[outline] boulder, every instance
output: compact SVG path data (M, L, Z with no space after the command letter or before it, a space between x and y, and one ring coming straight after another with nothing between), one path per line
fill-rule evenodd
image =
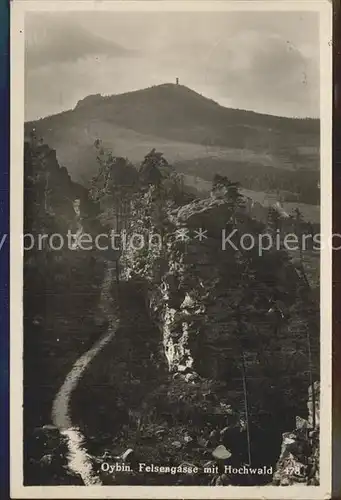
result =
M213 457L218 460L225 460L229 459L232 455L230 451L223 445L218 445L212 453Z

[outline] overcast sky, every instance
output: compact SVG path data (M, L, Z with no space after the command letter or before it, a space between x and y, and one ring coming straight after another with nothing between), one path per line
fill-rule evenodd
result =
M286 116L319 116L319 47L318 14L305 12L199 12L195 13L177 12L80 12L54 13L26 13L25 25L26 57L25 91L26 97L26 119L33 119L74 107L78 100L90 94L99 93L106 95L121 93L167 82L174 82L177 76L181 83L226 106Z

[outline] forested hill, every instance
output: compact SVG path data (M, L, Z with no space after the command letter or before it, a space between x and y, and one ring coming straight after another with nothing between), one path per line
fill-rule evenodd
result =
M243 165L255 169L261 168L316 171L319 167L319 120L309 119L293 119L266 115L244 110L226 108L182 85L166 84L119 95L108 96L94 95L79 101L74 109L25 124L26 133L35 128L38 137L43 137L46 142L57 151L59 161L66 166L74 179L86 182L94 172L95 157L93 150L93 142L98 138L117 155L127 157L133 162L140 160L153 147L163 152L172 164L201 159L206 160L209 171L211 159L219 160L224 166L226 176L231 165Z

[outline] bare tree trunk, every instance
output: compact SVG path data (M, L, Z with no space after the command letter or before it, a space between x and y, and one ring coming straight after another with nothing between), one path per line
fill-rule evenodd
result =
M309 326L308 324L307 333L307 340L308 352L309 374L309 380L311 388L312 402L312 426L314 430L316 426L316 398L314 385L313 374L313 365L312 361L311 344L310 334L309 330Z
M249 416L248 399L247 390L246 375L245 356L243 348L242 350L241 356L242 364L241 362L242 370L242 379L243 385L244 403L245 413L246 425L247 441L248 459L249 463L248 465L252 466L251 447L251 438L250 433Z
M311 346L310 323L308 320L306 334L308 359L309 383L311 387L312 401L312 424L314 430L316 426L316 398L314 385L313 372L312 351ZM299 234L299 252L300 266L301 274L307 289L310 293L311 289L310 283L305 270L303 253L302 236L302 232L300 226L300 221L298 215L296 220Z

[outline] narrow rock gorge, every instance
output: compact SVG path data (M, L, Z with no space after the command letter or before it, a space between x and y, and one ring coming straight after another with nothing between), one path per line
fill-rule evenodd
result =
M128 243L115 252L67 250L56 252L26 252L25 339L26 358L25 365L26 407L27 465L34 482L43 469L48 485L64 474L77 483L81 478L69 473L67 462L57 464L51 480L51 464L64 441L58 444L58 431L50 427L50 414L53 398L76 362L109 330L115 316L118 322L117 331L91 361L75 386L70 401L70 422L84 438L82 445L89 455L93 470L103 484L231 485L288 484L294 481L283 472L290 462L294 472L298 470L297 448L303 447L305 479L310 485L318 482L318 425L311 415L317 411L319 398L318 384L310 383L319 379L319 315L316 291L310 286L302 260L297 261L282 245L264 251L259 245L259 235L269 233L275 237L280 226L280 216L269 211L268 222L258 220L235 184L218 176L208 197L199 199L187 192L177 175L160 153L152 150L137 170L124 158L116 158L102 150L99 155L100 169L89 190L73 183L48 147L31 141L26 147L25 162L27 203L36 210L27 213L25 231L37 234L41 232L91 234L123 232ZM141 463L199 470L197 474L140 474ZM227 473L229 467L237 470L244 466L258 469L257 474ZM127 464L111 474L102 463ZM40 374L30 368L29 359L40 359ZM107 265L115 268L109 285L104 279ZM40 449L35 443L36 435L43 436ZM105 308L101 300L104 283L106 288ZM310 385L309 412L306 402ZM43 293L45 303L36 300ZM32 410L35 393L38 404Z

